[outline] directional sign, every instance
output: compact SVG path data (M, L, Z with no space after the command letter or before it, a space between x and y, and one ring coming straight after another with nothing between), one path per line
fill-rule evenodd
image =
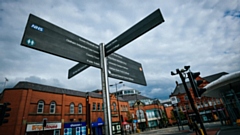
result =
M144 76L143 69L140 63L134 61L127 58L116 53L113 53L107 57L108 67L108 77L112 77L113 78L135 83L143 85L147 86L146 85L146 81ZM68 77L69 79L82 71L88 68L90 66L80 63L77 64L68 71Z
M106 50L105 55L107 56L114 52L128 43L145 33L163 22L164 22L164 20L160 11L160 9L157 9L157 10L142 20L126 31L111 41L107 44L106 43L105 50Z
M107 57L108 72L108 76L114 78L131 82L139 84L146 86L147 85L146 82L144 75L142 66L140 63L136 62L118 54L114 53Z
M65 30L31 14L30 13L29 17L21 43L21 45L48 53L55 55L75 61L79 62L99 68L100 68L100 52L99 45L93 43L85 39Z
M68 79L69 79L81 72L89 67L90 66L82 63L79 63L73 67L70 69L69 68L68 75Z

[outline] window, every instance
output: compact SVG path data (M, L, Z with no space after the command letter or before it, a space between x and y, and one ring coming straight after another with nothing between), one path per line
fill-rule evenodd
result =
M79 104L78 107L78 114L82 114L82 104Z
M55 113L56 103L55 102L51 102L50 105L50 114L54 114Z
M93 103L93 109L92 107L93 111L96 111L96 103Z
M38 104L37 113L43 113L44 109L44 102L43 101L39 101Z
M97 110L100 111L100 103L98 103L97 106Z
M132 118L135 118L134 113L132 113Z
M222 104L221 103L219 99L216 99L216 103L218 104Z
M209 106L212 106L212 101L210 99L208 102Z
M207 107L208 107L208 102L206 100L204 106Z
M113 103L113 111L117 111L116 107L116 103L114 101Z
M102 103L102 110L104 110L104 103Z
M72 102L70 105L70 114L74 114L74 104Z

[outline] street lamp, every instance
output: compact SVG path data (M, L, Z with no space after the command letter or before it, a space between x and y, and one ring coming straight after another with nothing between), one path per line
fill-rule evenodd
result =
M118 113L119 119L121 130L121 134L123 134L122 125L121 117L120 113L120 109L119 104L117 90L117 86L118 84L122 84L124 82L121 81L119 82L108 86L110 86L111 87L115 85L116 91L116 95L118 108Z
M176 69L176 73L175 74L172 70L171 73L171 75L175 75L179 74L180 77L184 86L186 93L190 102L192 108L195 113L197 118L199 119L201 128L203 130L204 134L205 135L207 135L207 133L202 121L202 118L201 120L200 115L194 104L194 101L190 93L190 91L189 91L185 81L185 77L182 75L186 73L183 73L187 71L190 69L190 66L184 66L184 70L183 68L181 71L178 69ZM189 76L190 72L188 73L188 77L191 83L193 81L191 76ZM193 89L195 89L194 86Z
M87 92L85 93L86 101L86 122L87 126L86 131L87 129L86 134L89 135L90 133L90 129L91 131L90 126L90 115L91 117L90 112L89 98L89 92Z

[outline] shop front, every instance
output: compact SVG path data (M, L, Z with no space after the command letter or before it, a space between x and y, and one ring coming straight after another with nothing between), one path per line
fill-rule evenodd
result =
M102 118L99 117L96 122L92 122L91 125L92 130L91 130L93 135L103 135L104 133L104 125L103 127L104 123L102 119Z
M121 126L119 122L113 122L112 125L112 130L113 134L121 134Z
M86 135L86 122L72 122L70 123L64 123L64 135Z
M37 123L31 124L27 124L26 133L26 135L43 135L41 134L48 135L60 135L61 124L60 122L58 123L46 123L46 125L47 126L43 127L43 123Z

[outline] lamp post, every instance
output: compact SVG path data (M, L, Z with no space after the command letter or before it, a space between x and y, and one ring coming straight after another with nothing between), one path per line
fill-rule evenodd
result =
M3 84L3 91L5 89L6 85L9 80L5 77L5 82Z
M190 66L184 66L184 70L183 68L181 71L178 69L176 69L176 73L175 74L172 70L171 75L175 75L179 74L180 77L184 86L185 90L190 102L192 108L195 113L197 118L199 119L201 128L203 131L204 135L207 135L207 133L202 121L202 120L199 113L194 104L194 101L191 95L190 91L189 91L185 81L185 78L182 73L184 73L184 72L189 70ZM193 77L189 76L190 72L188 73L188 77L191 83L193 82L192 78ZM195 90L195 87L192 88ZM201 135L201 132L200 133Z
M116 91L116 95L118 108L118 115L121 129L121 134L123 134L123 130L122 125L121 117L119 104L117 92L117 86L118 84L122 84L124 82L120 81L119 83L116 83L109 86L114 86L115 84Z
M89 135L90 133L90 111L89 98L89 92L86 92L86 96L85 94L86 98L86 122L87 126L86 131L86 135Z

